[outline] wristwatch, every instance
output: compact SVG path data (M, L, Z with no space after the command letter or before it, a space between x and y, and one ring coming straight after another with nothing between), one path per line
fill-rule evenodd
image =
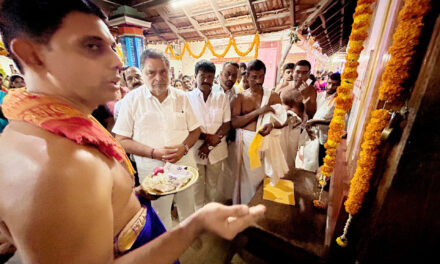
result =
M186 155L187 154L189 150L189 146L186 144L184 144L185 150L184 155Z

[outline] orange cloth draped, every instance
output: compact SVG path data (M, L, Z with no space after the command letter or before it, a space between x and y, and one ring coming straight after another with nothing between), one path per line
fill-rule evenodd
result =
M123 148L107 130L99 124L99 122L90 115L85 114L66 103L56 98L48 96L31 94L23 90L12 90L5 96L2 107L3 114L10 120L24 121L42 128L57 135L63 136L78 144L83 145L93 146L110 159L114 158L121 163L123 162L131 175L135 172Z

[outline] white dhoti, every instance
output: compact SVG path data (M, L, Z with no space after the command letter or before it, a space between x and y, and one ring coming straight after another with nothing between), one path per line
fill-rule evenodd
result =
M298 144L300 133L301 128L297 127L292 129L290 124L282 129L282 135L280 139L281 146L288 166L290 172L294 167L295 169L295 159L297 154Z
M258 187L262 182L264 178L265 174L263 166L257 168L252 170L250 168L250 161L248 151L250 145L256 133L255 131L250 131L242 129L236 129L236 154L237 160L235 168L235 175L236 177L234 189L233 200L234 204L248 204L254 195ZM261 162L264 160L260 158Z
M180 223L182 221L195 212L195 185L175 194L163 196L156 200L151 201L152 206L163 223L166 229L169 230L172 228L172 224L171 209L173 201L175 202L177 209L179 219ZM156 160L135 156L139 177L141 183L157 166L164 166L164 162ZM189 166L197 168L196 162L194 157L194 153L191 148L188 153L179 160L176 164L181 165Z
M222 169L223 161L220 161L214 164L208 164L204 165L200 164L197 165L199 173L199 178L195 186L195 193L196 211L202 207L207 203L212 202L218 202L220 199L220 195L221 189L219 185L219 178L222 177Z
M233 199L233 194L235 179L235 174L234 172L235 164L237 161L237 151L235 142L229 142L228 145L228 157L222 161L221 175L218 180L219 190L219 196L220 202L225 202Z

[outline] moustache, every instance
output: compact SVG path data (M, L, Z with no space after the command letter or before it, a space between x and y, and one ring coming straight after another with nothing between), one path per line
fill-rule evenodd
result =
M208 83L204 82L200 85L210 85L208 86L212 85L212 83Z
M256 83L258 84L255 84L255 86L262 86L264 84L260 83Z

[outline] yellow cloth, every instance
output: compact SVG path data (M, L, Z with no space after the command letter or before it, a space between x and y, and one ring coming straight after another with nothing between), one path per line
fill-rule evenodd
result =
M255 135L249 147L248 153L250 161L250 168L253 169L257 168L261 166L261 163L258 151L262 146L263 140L263 136L258 132L262 129L260 128Z
M293 205L295 205L294 192L294 184L292 181L288 180L280 179L276 185L272 186L269 178L265 178L264 180L263 193L263 199L272 201L284 204Z

